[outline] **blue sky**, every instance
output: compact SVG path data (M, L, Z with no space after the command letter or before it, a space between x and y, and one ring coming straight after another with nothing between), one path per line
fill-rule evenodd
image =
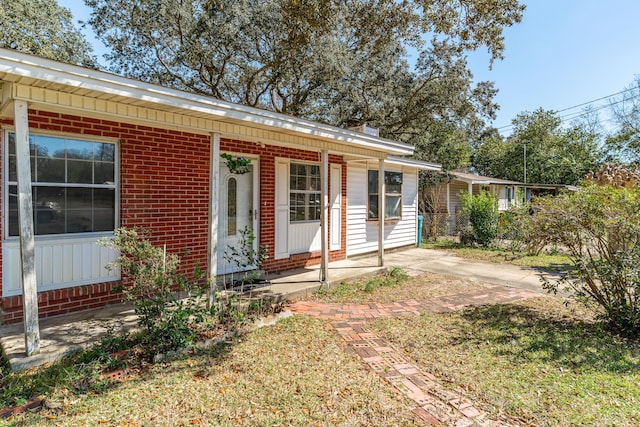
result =
M508 135L510 122L516 115L524 111L532 111L540 107L558 111L581 104L619 92L631 84L636 75L640 75L640 0L524 0L527 7L522 22L505 30L505 60L496 61L490 71L488 56L482 52L469 53L469 64L476 81L488 80L493 81L499 90L496 100L501 108L493 125ZM81 0L59 0L59 4L72 10L75 20L88 20L90 11ZM561 116L580 112L582 107L561 113ZM605 99L594 103L594 107L608 104L609 100ZM608 118L604 109L601 117L606 127ZM89 27L86 33L90 41L95 41Z

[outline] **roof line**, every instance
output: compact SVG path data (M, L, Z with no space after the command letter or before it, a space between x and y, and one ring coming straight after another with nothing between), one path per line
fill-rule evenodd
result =
M408 144L369 135L325 124L253 107L246 106L186 92L128 78L102 71L89 69L7 49L0 49L0 71L18 76L32 78L83 89L92 90L144 101L246 122L257 125L280 128L319 138L328 138L397 154L412 154L415 148Z

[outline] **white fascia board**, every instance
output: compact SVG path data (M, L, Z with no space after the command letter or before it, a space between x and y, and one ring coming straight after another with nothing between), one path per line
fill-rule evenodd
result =
M23 77L124 97L223 118L236 120L250 124L286 130L303 134L316 138L324 138L398 155L410 155L415 150L413 146L340 128L265 110L232 103L139 81L100 71L67 64L6 49L0 49L0 72Z
M408 158L399 157L395 156L389 156L385 159L385 163L402 166L411 167L422 170L442 171L441 165Z

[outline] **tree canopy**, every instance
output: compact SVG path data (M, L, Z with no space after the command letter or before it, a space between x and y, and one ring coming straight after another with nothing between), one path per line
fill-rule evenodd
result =
M561 119L552 111L539 109L531 113L527 112L520 114L512 121L514 128L513 134L505 140L499 135L495 133L485 139L475 152L474 165L480 174L497 178L524 181L525 145L526 147L526 166L527 182L532 183L575 185L581 181L588 172L596 169L601 159L601 154L598 144L598 135L586 124L577 123L567 128L561 127Z
M446 167L455 167L468 162L472 143L498 106L492 101L496 91L489 82L474 83L466 63L465 52L486 47L492 60L501 58L504 48L503 29L520 21L524 7L515 0L330 0L322 1L292 0L84 0L93 10L90 22L99 38L112 50L107 57L114 72L135 78L236 102L341 126L371 125L380 128L380 135L417 145L417 157L446 163ZM409 64L409 51L416 54L415 68Z
M0 47L12 49L56 60L67 63L89 67L96 67L96 60L91 47L83 35L73 24L71 11L58 5L56 0L0 0L0 23Z

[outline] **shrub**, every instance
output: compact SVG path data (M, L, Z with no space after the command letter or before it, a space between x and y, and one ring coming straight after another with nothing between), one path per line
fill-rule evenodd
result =
M150 232L138 229L117 228L113 239L102 239L99 243L118 252L118 259L108 265L109 269L120 268L123 275L131 282L122 288L124 299L133 303L136 313L139 317L138 322L147 331L143 341L148 350L154 352L177 349L191 343L196 337L196 332L191 325L202 321L208 311L202 306L203 290L196 282L203 277L199 269L195 268L195 282L191 283L176 272L180 259L174 254L168 254L165 249L154 246L149 242ZM179 300L176 294L180 291L186 292L186 298Z
M561 286L573 291L577 298L587 304L595 304L602 308L604 318L615 330L626 335L636 336L640 334L640 187L620 187L588 183L577 192L556 197L539 199L533 206L532 233L545 243L559 245L566 249L575 266L574 270L557 282L547 282L545 287L554 292Z
M468 241L479 244L483 246L488 246L496 239L498 232L498 211L496 199L488 191L483 191L477 195L472 196L468 193L463 193L463 214L468 216L471 229L463 230L461 237L461 242L465 243Z

